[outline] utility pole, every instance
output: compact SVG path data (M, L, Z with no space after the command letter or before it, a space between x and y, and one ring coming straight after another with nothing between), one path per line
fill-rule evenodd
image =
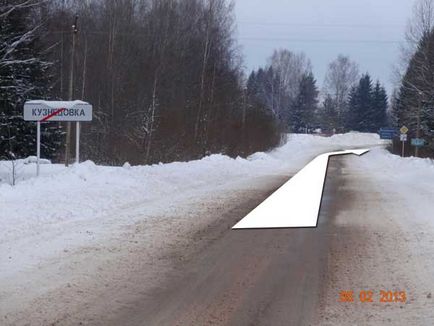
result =
M71 59L69 79L69 101L73 100L74 77L74 66L75 56L76 40L78 32L78 16L75 16L74 24L72 26L72 42ZM69 165L70 148L71 138L71 122L67 122L66 140L65 151L65 166L68 167Z

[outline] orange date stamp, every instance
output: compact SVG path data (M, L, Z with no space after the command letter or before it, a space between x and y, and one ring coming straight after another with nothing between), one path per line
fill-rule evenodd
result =
M344 291L339 291L339 302L344 303L353 303L357 301L363 303L372 303L376 302L385 303L407 303L407 295L406 291L389 291L383 290L377 291L367 290L363 290L357 293L351 290Z

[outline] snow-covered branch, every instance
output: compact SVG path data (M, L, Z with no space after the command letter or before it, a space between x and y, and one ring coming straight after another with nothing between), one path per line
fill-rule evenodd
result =
M2 18L6 17L11 14L12 14L13 11L20 9L24 9L38 6L44 3L48 2L48 0L42 0L38 1L32 0L26 0L21 3L12 5L6 5L2 7L2 11L4 12L0 13L0 18Z

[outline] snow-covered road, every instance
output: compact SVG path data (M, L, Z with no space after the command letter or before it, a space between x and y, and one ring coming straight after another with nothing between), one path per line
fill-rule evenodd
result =
M361 158L356 159L349 157L345 158L345 167L342 172L343 185L339 191L341 204L334 219L335 233L331 235L331 241L328 258L329 270L325 294L322 299L321 315L319 320L321 325L400 325L413 326L434 324L434 301L431 297L434 293L434 162L428 159L402 158L391 155L383 149L376 148ZM381 302L381 291L396 293L404 292L407 298L406 303L399 302L399 298L391 297L393 302ZM340 291L354 291L354 303L338 303ZM372 291L372 302L361 302L359 297L361 292Z
M22 179L14 188L3 182L0 186L0 317L4 325L45 325L51 323L66 325L84 322L91 325L100 323L101 312L115 315L137 296L146 295L146 290L155 286L174 269L173 259L182 260L200 250L200 241L213 241L199 232L217 221L216 216L231 213L239 204L252 208L315 156L325 152L357 147L376 147L383 144L376 135L362 134L348 134L326 138L310 136L291 136L285 145L270 153L258 153L245 160L216 155L198 161L131 168L128 164L121 168L100 167L88 162L67 170L57 165L43 165L41 179L28 178L35 166L27 165L21 171ZM388 205L399 202L394 214L388 215L398 227L408 231L404 243L408 250L432 261L434 231L433 210L434 167L431 161L414 159L402 160L378 148L355 163L356 168L367 174L381 194L387 194ZM0 179L6 180L8 169L4 166L0 170ZM424 263L425 273L433 272L432 263ZM227 232L232 225L226 225L221 232Z

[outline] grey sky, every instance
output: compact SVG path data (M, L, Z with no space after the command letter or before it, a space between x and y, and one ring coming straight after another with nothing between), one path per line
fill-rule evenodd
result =
M285 48L295 51L304 51L312 61L315 75L321 85L329 62L339 54L348 55L359 64L361 72L369 71L374 79L379 79L391 90L392 66L399 61L399 42L402 42L407 22L411 15L414 0L303 0L299 1L291 0L235 0L238 25L238 35L245 59L246 68L250 70L264 65L274 48Z

